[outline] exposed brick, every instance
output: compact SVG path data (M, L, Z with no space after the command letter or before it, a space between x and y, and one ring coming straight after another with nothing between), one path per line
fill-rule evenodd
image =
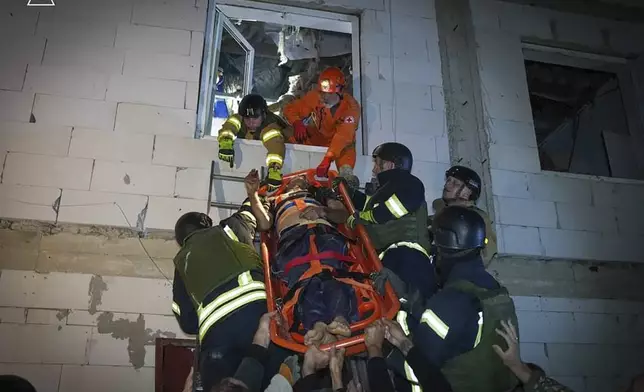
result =
M507 146L492 144L489 147L490 162L491 168L533 173L539 173L541 170L540 163L538 157L538 152L536 148L526 147Z
M24 324L26 319L26 309L22 308L14 307L0 307L0 323L5 323Z
M557 217L554 203L550 202L528 200L522 199L502 197L498 197L498 204L499 208L498 215L498 221L503 224L521 226L546 227L557 228Z
M557 212L560 228L570 230L576 230L593 231L611 233L617 232L617 224L614 210L607 208L598 208L589 206L564 203L556 203Z
M195 8L192 2L184 2L181 4L169 4L165 3L157 4L135 4L132 19L132 23L139 25L144 25L183 30L204 31L206 20L206 14L205 9Z
M67 156L71 134L71 127L42 124L24 123L12 122L10 123L0 123L0 145L7 151L50 155Z
M194 199L205 200L208 198L210 179L210 169L202 169L186 168L188 169L177 170L175 189L174 195L181 198L190 198Z
M147 51L147 52L168 53L187 55L190 53L190 32L179 30L155 27L121 24L118 29L115 46L119 48Z
M61 191L57 188L50 188L29 186L13 185L4 183L0 185L0 216L6 218L39 220L52 222L56 220L56 213L53 207L56 201L60 197Z
M169 230L173 229L178 218L186 212L195 211L206 212L207 208L207 200L183 199L151 196L149 202L149 207L145 224L148 229L162 229Z
M218 145L217 141L202 139L180 138L176 137L160 135L156 137L153 164L182 167L205 168L210 168L212 160L217 159L218 149Z
M140 77L133 77L113 75L109 78L106 100L112 102L119 102L138 103L170 107L179 108L183 108L185 104L185 93L186 87L185 82L156 79L152 79Z
M194 110L175 109L156 106L141 105L137 104L121 103L118 107L115 130L121 132L179 136L193 138L196 115Z
M90 334L90 327L77 326L0 324L0 346L4 348L0 352L0 362L25 363L84 364L85 350Z
M498 196L518 198L530 199L531 195L528 188L528 175L525 173L505 170L491 169L492 185L492 190L494 195Z
M150 165L146 164L100 161L96 160L90 190L95 191L104 192L125 193L147 195L172 196L174 191L174 187L176 171L174 167Z
M24 79L27 69L27 62L11 58L5 58L0 61L0 89L5 90L22 91Z
M29 381L38 392L58 392L59 381L62 369L61 365L26 364L16 364L4 363L0 365L0 374L12 374L23 378Z
M81 390L91 390L95 392L111 392L117 390L131 390L144 391L149 390L154 383L155 372L154 368L147 368L135 369L131 366L123 366L119 367L111 366L63 366L59 392L73 392Z
M64 43L48 43L42 62L43 66L52 66L63 67L76 66L108 74L121 74L124 60L124 50L111 47L87 47L79 48L78 46Z
M12 306L32 308L75 309L87 309L89 301L88 292L91 275L58 273L42 274L31 271L22 271L4 270L0 278L0 306Z
M92 100L65 98L46 95L37 95L35 100L34 109L34 115L37 122L43 122L49 124L56 124L94 129L108 130L110 131L114 129L114 121L116 110L116 103ZM28 113L23 121L29 121L29 115Z
M137 195L131 195L93 191L81 191L64 189L62 193L58 218L58 222L65 222L82 224L103 225L122 227L129 227L136 228L138 223L139 215L143 210L147 202L147 196Z
M199 78L201 61L200 57L192 57L172 54L150 53L130 51L126 54L125 61L125 65L123 69L123 75L130 76L140 76L154 78L175 80L191 82L198 82Z
M172 310L170 306L172 296L171 283L162 279L153 279L122 277L103 277L103 280L108 288L102 295L100 304L98 305L97 310L102 311L171 315ZM134 296L131 294L137 292L146 293L146 296Z
M33 106L34 98L34 94L26 92L20 92L0 90L0 121L12 121L29 122L31 111Z
M538 200L542 200L569 203L580 205L590 205L592 196L591 191L591 185L590 181L578 179L562 177L555 174L547 173L529 176L529 189L534 198Z
M395 130L399 133L407 133L422 134L434 136L442 136L446 134L446 126L445 113L429 110L398 106L396 109L396 119Z
M90 71L77 67L43 66L30 66L26 75L24 91L45 94L76 98L96 99L101 100L105 98L108 76L102 73L94 71Z
M519 255L543 255L543 249L540 241L538 228L533 227L511 226L503 225L501 231L505 247L503 253Z
M539 228L541 240L544 247L546 256L566 258L585 259L603 259L599 256L600 247L605 246L600 233L578 231L560 230L548 228Z
M86 159L18 153L8 153L6 160L5 169L3 175L3 184L24 185L29 185L64 188L71 189L88 189L92 172L93 161L90 159Z
M67 20L43 17L39 21L36 33L38 37L46 38L48 42L59 44L77 45L81 47L91 46L96 47L113 47L115 40L117 29L116 23L112 22L102 22L82 20L71 21Z
M38 232L3 229L0 232L0 269L33 270L35 266L35 261L37 258L41 236Z
M533 123L507 120L490 119L490 130L491 142L495 144L501 145L521 147L537 147L536 142L536 137Z
M197 110L199 91L199 83L193 82L188 82L186 88L185 109Z
M135 134L123 132L114 132L77 128L73 130L73 134L69 148L69 156L76 157L128 162L151 163L154 135L139 134Z
M54 325L65 325L67 317L68 310L62 309L58 310L44 309L28 309L26 323L29 324Z

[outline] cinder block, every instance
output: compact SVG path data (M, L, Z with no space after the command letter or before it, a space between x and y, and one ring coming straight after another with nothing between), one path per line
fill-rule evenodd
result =
M5 58L0 61L0 89L7 90L22 91L24 79L27 69L27 62L11 58Z
M21 377L29 381L38 392L58 392L59 381L62 369L61 365L24 364L13 364L5 363L0 365L0 374L8 375L9 374Z
M403 82L416 83L428 85L442 85L442 76L440 63L430 63L405 59L394 59L394 75L396 82Z
M42 60L45 47L45 38L32 35L35 28L35 20L30 32L23 34L20 33L21 28L26 26L15 26L10 30L5 30L12 35L12 39L0 41L0 52L7 54L11 54L10 60L20 63L31 64L40 64ZM4 27L12 22L4 18L0 23L0 32L2 32ZM14 21L22 19L14 13L14 17L7 18ZM25 12L30 14L29 17L35 14L29 10L22 8ZM8 16L9 13L4 14Z
M616 375L617 358L616 355L616 346L606 345L554 344L547 344L550 361L551 371L553 375L592 376L611 376Z
M233 203L236 204L240 204L244 201L247 196L243 183L239 182L234 182L223 180L215 180L213 183L212 197L212 201Z
M390 35L390 14L386 12L371 10L364 10L364 11L361 15L361 31L364 35L373 34L379 34Z
M125 277L102 277L103 281L107 289L103 291L100 304L99 303L96 310L103 311L133 313L145 313L165 315L171 315L171 306L172 296L171 283L162 279L152 279ZM146 296L132 296L136 292L146 293Z
M3 12L0 16L0 33L4 34L11 33L16 35L23 34L33 34L34 32L38 17L38 13L29 12L24 5L19 2L12 2L14 3L5 2L3 5Z
M63 273L40 274L32 271L22 271L4 270L0 278L0 306L13 306L31 308L74 309L87 309L89 300L87 292L90 286L91 275Z
M102 161L97 160L95 163L90 190L95 191L104 192L125 193L147 195L172 196L174 191L176 168L167 166L161 166L144 164Z
M365 95L368 100L374 102L387 105L393 105L393 85L392 80L388 80L376 78L365 78L362 83L364 90Z
M396 141L409 147L413 155L415 161L422 161L437 162L438 160L436 153L436 144L435 139L432 135L426 134L415 134L400 132L396 134Z
M204 47L204 36L203 32L191 31L190 57L193 57L201 60Z
M551 228L539 228L542 245L545 250L545 256L554 257L584 259L602 259L598 255L601 247L605 246L605 242L600 233L579 231L559 230Z
M393 15L402 16L415 16L425 18L435 18L436 16L434 4L434 1L405 0L402 0L391 3L391 11ZM428 22L431 22L436 23L432 20L428 20Z
M555 312L573 312L596 313L610 313L610 308L608 304L613 301L594 299L570 298L564 298L542 297L541 300L541 306L544 311Z
M641 210L642 206L642 202L644 199L644 186L640 184L615 184L615 195L617 200L616 202L618 206L623 207L631 207L637 211Z
M502 145L490 144L489 149L490 163L492 168L532 173L539 173L541 170L538 154L538 150L536 148L526 147L506 146Z
M395 88L396 104L401 106L422 109L433 110L432 103L432 86L417 83L401 82L397 82Z
M392 55L390 48L391 48L390 37L388 34L379 33L367 34L363 32L360 37L361 41L361 48L364 54L368 55L385 57L388 58Z
M191 335L185 335L178 324L174 315L145 314L144 318L146 329L152 330L154 334L165 337L183 339L190 339L194 337ZM153 347L150 348L154 351Z
M115 130L121 132L179 136L193 138L196 115L194 110L189 110L125 103L119 103L117 112Z
M4 183L0 185L0 216L5 218L20 219L29 219L47 221L52 222L56 221L57 214L53 207L60 196L61 192L59 188L51 188L15 185Z
M500 8L497 1L484 0L486 1L479 1L470 3L470 10L474 26L477 30L492 31L498 31L500 28Z
M150 391L152 390L154 383L155 372L154 368L146 368L136 369L131 366L63 366L59 392L73 392L81 390L91 390L95 392L110 392L123 390Z
M520 147L537 147L534 126L532 122L524 122L507 120L491 119L489 128L491 139L491 143L502 145Z
M570 13L555 13L557 32L557 38L559 41L571 43L588 47L600 48L605 46L602 29L602 25L603 19L595 18L585 15L577 15Z
M528 200L522 199L503 197L498 197L499 205L499 210L497 216L498 222L507 225L557 228L557 217L554 203L550 202Z
M145 253L141 245L139 238L113 238L103 235L95 235L81 234L66 232L61 232L56 234L46 235L41 239L39 247L40 251L46 251L52 253L59 253L63 252L91 254L119 255L130 255L143 256ZM145 241L153 241L149 239Z
M145 217L143 213L144 209L147 204L147 196L137 195L128 195L116 193L110 193L94 191L78 191L65 189L62 193L58 218L58 222L65 222L83 224L104 225L136 228L139 224L139 220L143 220Z
M428 34L425 31L424 34L420 36L396 37L393 38L393 57L396 59L401 59L410 61L423 62L428 66L432 66L428 49L428 43L429 39L425 38Z
M444 184L444 176L446 171L449 167L449 165L444 163L424 162L420 161L413 165L412 173L420 179L424 184L426 192L433 191L439 192L442 191ZM427 201L431 203L431 199Z
M77 128L73 130L73 134L69 148L69 156L75 157L128 162L151 163L154 139L154 135L139 134L135 134L123 132L112 132L106 131Z
M210 179L210 169L203 169L187 168L185 169L177 169L176 181L174 195L180 198L188 198L202 200L207 200L208 198Z
M110 131L114 129L114 121L116 110L116 103L92 100L67 98L45 95L36 95L33 112L37 122L95 129L108 130ZM22 121L29 122L29 115L28 113Z
M204 31L206 20L206 14L205 9L196 8L192 2L183 2L180 4L167 3L155 4L135 4L132 19L132 23L139 25L155 26L159 27L182 30Z
M604 181L598 180L594 180L590 182L592 193L592 200L594 206L602 206L615 207L621 205L621 200L617 200L617 194L616 184Z
M615 209L619 231L620 233L629 234L644 235L644 223L641 218L643 213L634 212L632 208L619 208L619 207ZM607 211L613 211L608 207L601 207L597 209L601 209Z
M151 196L149 202L149 206L145 224L146 228L151 229L162 229L169 230L173 229L178 218L186 212L195 211L206 212L207 208L207 200L183 199Z
M212 140L183 138L161 135L156 136L153 164L182 167L205 168L210 168L212 161L218 159L218 143Z
M432 110L437 111L445 111L445 101L443 87L441 86L431 86L432 109Z
M100 319L106 318L109 313L113 316L112 320L118 320L120 319L130 321L135 321L138 317L139 313L124 313L103 312L91 312L84 310L71 310L67 317L67 325L97 326Z
M521 311L531 311L536 312L541 311L541 306L540 297L528 296L511 296L515 306L515 309Z
M372 80L376 80L378 79L383 80L390 79L390 75L379 75L379 57L371 55L365 55L361 57L361 71L362 77L361 81L363 85L370 82Z
M0 121L10 121L29 122L31 113L34 102L34 93L0 90Z
M193 82L188 82L186 85L185 109L189 109L193 111L197 109L199 93L199 83Z
M573 342L575 338L575 322L572 313L540 312L517 311L517 316L519 320L520 340L525 343L564 343Z
M544 251L540 241L539 232L537 228L535 227L511 226L503 225L501 231L505 247L503 253L519 255L532 255L539 256L543 255Z
M133 366L130 357L129 342L129 338L121 339L117 338L108 333L99 333L97 328L93 328L92 333L92 337L89 345L88 354L88 365L95 365L122 366ZM129 322L133 330L136 326L136 317L133 321L114 318L120 322ZM138 352L145 347L130 347L133 354L138 355Z
M118 102L137 103L179 108L183 108L185 104L185 93L186 87L185 82L137 77L130 77L118 75L113 75L109 78L106 100L112 102Z
M13 307L0 307L0 323L6 323L23 324L25 323L27 310L23 308Z
M38 37L46 38L49 43L60 44L76 45L80 47L113 47L116 34L117 26L116 22L104 22L81 20L69 20L50 18L42 18L38 24L36 35Z
M182 55L188 55L190 52L190 31L144 26L126 24L122 24L118 26L115 44L116 48L139 50L150 52L163 53L170 53Z
M501 2L497 4L498 9L501 29L506 33L514 33L514 35L525 36L551 40L553 39L552 32L550 26L550 21L552 17L552 11L533 7Z
M70 310L63 309L59 310L43 309L28 309L26 323L29 324L54 325L66 325L67 315Z
M125 58L125 64L123 70L123 75L128 76L139 76L153 78L175 80L191 82L198 82L199 78L201 61L199 57L192 57L172 54L152 53L148 53L133 51L127 51Z
M614 210L610 208L600 208L582 205L563 203L556 203L559 226L561 229L572 230L595 231L609 233L615 233L617 230L617 224Z
M15 185L29 185L64 188L71 189L88 189L92 170L93 161L88 159L71 158L19 153L8 153L6 161L3 176L3 183Z
M71 134L71 127L42 124L10 122L8 123L0 123L0 128L2 131L0 134L0 144L4 150L11 152L18 152L50 155L67 156Z
M31 324L22 325L17 324L0 324L0 346L4 348L0 352L0 362L21 363L84 364L85 350L90 334L90 328L78 326L35 325Z
M67 67L75 66L85 68L90 70L107 74L121 74L123 68L124 56L124 50L111 47L94 47L90 46L81 48L77 46L64 43L48 43L42 62L42 66ZM97 6L101 3L96 3Z
M24 91L29 92L75 98L83 98L101 100L105 98L108 76L105 74L76 67L44 66L34 66L29 67L25 81Z
M543 369L546 374L550 374L549 369L549 360L546 353L545 343L524 343L520 343L520 348L521 358L524 363L531 363L535 364L539 366ZM520 341L523 341L523 335L521 329L519 332L520 337Z
M294 172L311 168L311 160L309 152L294 149L292 145L287 144L284 167L283 168L283 172L289 173L290 172Z
M578 205L590 205L592 196L591 189L591 185L590 181L559 176L553 173L544 173L537 175L531 175L529 178L529 185L531 193L536 200L541 200L568 203L572 203Z
M441 136L446 135L446 130L445 113L422 109L413 108L401 106L396 106L395 129L397 133L407 133L422 134L434 136Z
M450 157L449 138L446 136L441 136L439 137L435 137L436 149L436 157L438 162L445 163L450 163Z
M620 326L615 315L608 314L586 313L575 313L574 316L575 321L574 336L573 340L569 341L574 343L599 344L631 343L633 337L627 338L620 336Z
M75 1L57 3L53 13L42 13L41 18L51 19L61 23L79 21L111 23L119 23L130 22L132 11L131 3L127 0L114 0L108 3L97 1Z
M497 196L517 198L530 199L531 195L528 188L528 175L525 173L505 170L491 169L492 186L493 194Z

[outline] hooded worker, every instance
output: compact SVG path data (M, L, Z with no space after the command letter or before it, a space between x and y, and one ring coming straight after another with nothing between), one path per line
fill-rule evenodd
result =
M341 177L353 177L353 171L356 160L356 133L360 118L360 105L350 94L345 92L346 82L345 76L339 68L331 67L321 72L316 89L309 92L303 97L292 102L284 107L283 114L289 123L293 125L294 133L293 141L301 144L328 147L327 151L322 161L317 167L316 173L318 177L326 177L331 165L334 161Z

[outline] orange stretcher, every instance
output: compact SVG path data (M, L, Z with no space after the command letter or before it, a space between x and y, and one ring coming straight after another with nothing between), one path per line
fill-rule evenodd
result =
M373 322L383 317L393 319L400 308L400 304L390 284L386 284L385 295L381 296L371 286L369 281L365 281L367 287L354 286L358 302L359 321L351 325L352 336L334 343L320 346L320 350L329 350L333 346L346 349L345 355L354 355L364 352L366 348L364 341L364 329ZM347 237L348 245L348 254L353 260L349 265L349 271L368 275L381 270L382 264L363 226L358 224L354 230L349 230L344 224L338 227L341 233ZM276 233L272 231L261 234L261 255L263 260L266 279L267 303L269 312L280 311L290 327L293 322L288 312L282 310L280 303L288 291L286 285L278 278L272 274L270 266L277 247L276 240ZM299 353L306 353L307 347L303 344L304 336L298 332L280 332L277 323L274 319L270 326L271 339L274 344ZM329 186L337 175L336 171L329 171L328 178L320 179L315 177L315 169L310 169L297 172L284 176L282 186L270 196L277 196L283 193L290 180L296 177L306 176L309 183ZM354 213L355 209L343 184L338 188L343 201L350 214Z

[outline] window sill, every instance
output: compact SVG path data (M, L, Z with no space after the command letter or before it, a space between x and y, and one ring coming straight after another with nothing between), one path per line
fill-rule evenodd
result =
M311 146L286 143L286 150L302 151L307 152L326 153L327 149L326 147ZM243 145L259 146L263 146L262 141L254 140L238 139L234 142ZM213 136L205 136L204 139L216 141L218 139Z

